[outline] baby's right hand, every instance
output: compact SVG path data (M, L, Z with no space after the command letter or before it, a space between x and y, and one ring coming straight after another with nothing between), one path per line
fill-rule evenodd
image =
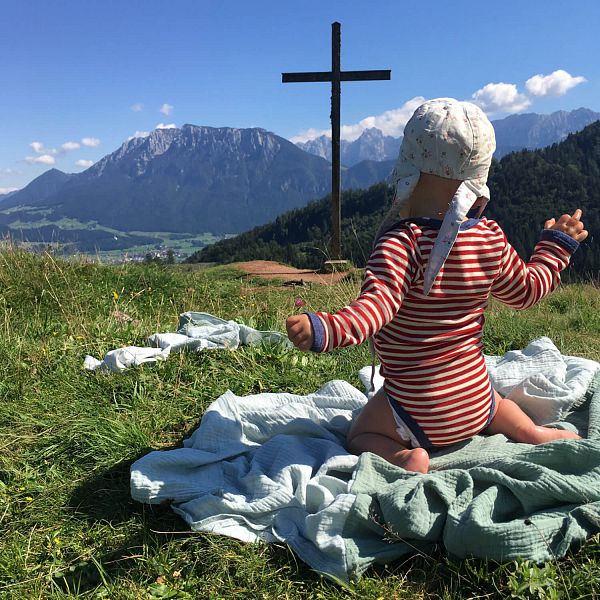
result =
M557 220L553 218L546 221L544 227L546 229L552 229L560 231L567 234L578 242L581 242L588 237L588 231L584 229L584 225L580 219L582 214L582 209L577 209L572 216L564 214Z

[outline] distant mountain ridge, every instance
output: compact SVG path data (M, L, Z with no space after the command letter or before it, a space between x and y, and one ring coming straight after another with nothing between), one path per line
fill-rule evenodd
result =
M342 164L352 166L363 160L383 161L396 159L399 151L402 139L384 135L380 129L374 127L367 129L354 141L340 140L340 151ZM296 144L301 149L330 161L332 161L331 138L323 135L307 142L300 142Z
M502 119L492 121L496 134L497 147L495 157L500 158L511 152L526 149L538 149L564 140L568 134L576 132L595 121L600 120L600 114L584 107L570 111L557 111L550 114L531 113L512 115ZM385 136L382 131L376 128L366 129L355 141L340 140L341 163L347 166L351 166L362 160L396 160L403 137ZM331 138L324 135L306 142L300 142L296 144L299 148L331 161Z
M88 251L159 245L167 240L189 238L189 244L196 247L210 241L209 237L240 233L273 220L277 215L306 206L309 202L330 192L331 164L324 158L307 152L281 137L260 128L239 129L226 127L218 128L187 124L180 128L158 129L146 137L132 138L83 172L71 175L52 168L22 189L0 197L0 235L9 234L21 239L43 243L52 241L69 244L72 250ZM346 160L355 164L342 169L343 189L364 189L387 178L392 170L400 142L373 128L363 132L359 139L345 146ZM586 109L568 112L559 111L550 115L517 115L495 122L501 152L510 146L501 140L511 138L510 148L549 143L600 114ZM389 160L359 160L369 156L379 159L392 156Z
M561 110L548 114L529 113L509 116L500 120L492 121L496 132L497 145L496 158L500 158L511 152L526 149L530 150L543 148L564 140L568 135L582 130L593 122L600 120L600 114L584 107L570 111Z
M12 223L30 222L43 219L45 223L69 219L127 231L158 231L225 234L237 233L270 220L282 212L301 206L327 193L330 189L331 167L326 160L303 151L287 140L260 128L242 129L185 125L179 129L156 129L148 137L131 139L80 174L66 174L56 169L49 170L25 187L0 201L0 225L7 231ZM391 169L391 163L370 162L343 170L342 186L364 188L387 177ZM114 248L114 236L106 234L110 244ZM61 237L55 227L51 235ZM86 227L79 234L86 236ZM27 237L29 231L21 229Z

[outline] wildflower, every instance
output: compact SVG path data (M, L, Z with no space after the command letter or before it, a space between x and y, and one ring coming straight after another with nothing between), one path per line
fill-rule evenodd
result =
M117 299L118 301L119 295L114 289L112 292L113 298L116 302Z
M297 299L296 297L294 304L296 308L300 308L304 307L306 303L305 302L302 298L298 297Z
M26 496L25 499L26 503L27 501L28 503L33 501L33 498L30 496Z

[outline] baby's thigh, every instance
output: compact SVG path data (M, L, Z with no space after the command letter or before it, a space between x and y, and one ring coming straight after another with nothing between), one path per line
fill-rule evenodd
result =
M399 441L399 437L396 431L396 425L393 414L385 393L381 388L367 403L352 424L348 433L347 438L349 440L360 434L369 433L376 433Z

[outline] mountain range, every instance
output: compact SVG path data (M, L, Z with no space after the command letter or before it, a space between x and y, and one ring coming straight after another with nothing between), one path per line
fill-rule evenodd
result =
M0 203L0 227L6 232L14 231L18 225L24 238L41 242L46 235L53 241L74 242L79 238L78 249L88 250L89 241L95 247L127 247L132 244L151 243L143 232L170 232L192 234L210 233L218 235L238 233L270 220L275 216L326 194L330 188L331 167L328 161L303 151L287 140L262 129L215 128L186 125L180 128L154 130L149 136L133 138L80 174L66 174L56 169L47 171L24 188L5 197ZM392 163L364 161L342 172L342 187L364 188L388 176ZM130 239L127 232L138 232L135 239Z
M581 208L583 212L583 222L590 235L576 252L564 276L590 278L597 282L600 271L600 248L596 242L600 233L600 120L558 143L542 149L515 152L493 161L488 182L492 198L485 213L501 225L508 239L523 259L528 258L538 240L545 220ZM230 239L222 240L204 248L190 257L188 262L218 262L223 263L261 259L276 260L302 268L320 268L327 253L331 237L328 198L322 198L302 208L280 215L272 222ZM366 190L351 190L344 192L342 200L342 240L343 256L358 266L364 266L370 253L374 236L392 201L393 187L381 182Z
M51 168L24 188L0 198L0 232L38 243L59 242L72 249L86 252L147 246L190 237L196 247L204 245L201 235L221 236L239 233L268 222L289 210L306 206L310 201L324 196L330 191L331 165L325 158L307 152L284 138L260 128L241 129L185 125L181 128L157 129L146 137L133 138L83 172L71 175ZM584 126L588 121L600 118L600 114L586 109L569 112L561 111L547 115L517 115L495 122L500 148L507 149L549 144L563 139L568 130ZM349 166L342 168L343 189L364 189L389 177L401 140L383 135L378 129L369 129L343 150Z
M563 140L569 134L580 130L591 123L600 119L600 114L584 107L571 111L557 111L550 114L541 114L531 113L512 115L502 119L491 121L495 128L497 147L494 158L500 158L511 152L523 149L538 149ZM351 166L363 160L373 160L380 161L396 159L403 138L385 135L379 128L366 129L355 141L341 140L340 147L342 165ZM297 146L310 153L331 161L331 140L329 136L323 135L312 140L297 143Z

